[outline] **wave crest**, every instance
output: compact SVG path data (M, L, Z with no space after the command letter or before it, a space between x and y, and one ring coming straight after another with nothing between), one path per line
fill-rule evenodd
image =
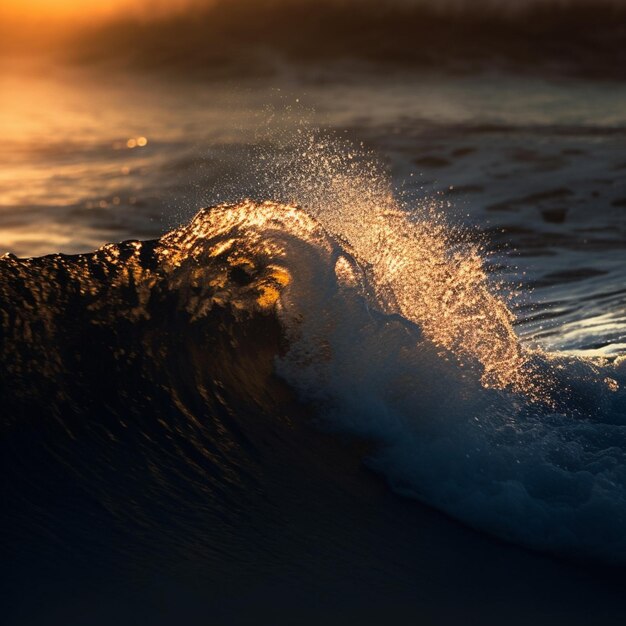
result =
M4 376L0 390L9 418L32 413L53 415L71 433L86 427L70 415L105 418L119 401L115 424L97 424L115 438L124 437L128 412L145 425L151 413L170 407L158 421L170 433L161 443L150 434L156 450L172 443L171 410L185 420L174 428L194 447L199 430L215 426L219 457L207 456L225 482L234 481L241 469L229 470L244 413L221 417L212 425L202 425L202 414L222 415L226 394L281 415L286 396L271 380L271 365L314 408L320 427L368 439L372 445L368 463L387 478L395 492L424 501L473 526L522 544L572 555L623 561L626 555L622 526L626 513L626 360L596 361L526 351L517 340L505 302L492 293L477 250L452 240L440 221L415 219L393 205L381 186L380 204L339 203L330 211L321 203L309 212L292 205L250 201L203 210L190 223L153 242L108 245L90 255L1 259L1 279ZM152 405L124 382L127 377L161 399ZM267 339L274 323L282 328L283 340Z

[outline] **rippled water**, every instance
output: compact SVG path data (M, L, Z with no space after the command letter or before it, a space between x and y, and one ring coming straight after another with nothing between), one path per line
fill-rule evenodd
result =
M130 74L104 75L88 71L13 66L3 68L0 85L0 250L21 256L87 251L110 241L153 238L190 217L201 206L247 196L262 197L275 157L300 148L289 139L304 127L329 129L372 150L383 161L408 205L436 201L452 222L469 226L485 242L496 277L511 291L522 338L553 349L610 355L626 350L626 292L624 274L626 259L626 90L625 84L577 81L558 82L493 74L466 77L402 74L385 77L368 73L300 74L296 81L287 70L278 78L237 83L145 78Z

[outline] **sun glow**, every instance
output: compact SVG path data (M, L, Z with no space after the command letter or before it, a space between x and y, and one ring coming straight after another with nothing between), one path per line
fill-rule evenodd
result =
M192 5L194 0L108 0L104 2L97 0L3 0L0 10L0 17L5 16L36 21L52 19L63 20L71 19L77 21L112 17L122 14L141 16L157 15L177 10Z
M9 0L3 3L2 11L19 17L40 18L47 18L52 17L65 18L69 16L81 16L87 14L92 15L97 14L102 15L125 8L134 3L130 0L110 0L106 3L75 0Z

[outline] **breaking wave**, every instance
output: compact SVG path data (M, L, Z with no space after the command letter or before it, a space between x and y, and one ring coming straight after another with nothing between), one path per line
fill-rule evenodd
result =
M396 494L421 500L474 527L527 546L576 557L623 561L626 557L623 531L626 509L626 359L595 361L527 350L517 341L506 304L491 289L476 250L453 239L432 213L419 220L395 206L383 186L372 187L369 198L349 203L339 195L331 205L317 204L309 212L287 204L246 202L203 210L189 223L154 242L111 244L90 255L20 260L9 256L1 261L3 379L1 387L5 433L35 422L43 433L59 427L69 442L98 433L77 465L82 476L116 514L137 523L151 523L134 490L148 490L151 500L168 502L170 516L197 489L204 509L230 516L229 500L254 482L251 459L258 463L266 441L281 422L287 434L298 420L313 422L322 430L370 442L364 462L386 478ZM101 468L120 464L135 483L128 494L114 496ZM334 183L351 195L359 190L352 184ZM147 467L150 480L140 479Z

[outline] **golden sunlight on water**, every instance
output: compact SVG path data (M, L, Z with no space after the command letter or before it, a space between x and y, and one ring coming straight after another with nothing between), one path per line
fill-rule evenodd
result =
M295 204L305 207L330 232L347 244L354 255L369 271L381 307L417 324L434 344L458 357L461 363L480 363L482 383L484 387L522 392L535 401L550 402L551 380L537 375L532 364L532 353L522 347L513 327L514 317L503 298L497 295L489 280L479 247L464 242L445 219L440 202L436 199L403 208L395 196L389 176L360 150L302 132L297 160L290 160L279 176L279 185L288 189Z
M65 74L60 68L54 75L34 71L28 62L12 64L11 71L0 71L0 236L0 254L8 251L21 255L41 254L94 248L108 240L121 238L115 233L117 217L103 210L113 206L130 208L135 205L143 184L141 174L146 167L146 153L160 114L143 104L148 99L139 88L131 94L122 80L107 81L80 74ZM136 110L144 111L138 116Z
M433 218L417 222L409 220L405 212L395 209L387 209L377 215L360 214L361 232L351 240L359 255L370 263L380 299L384 305L419 325L434 343L456 355L460 361L478 361L482 368L482 383L486 388L505 389L523 393L535 401L548 401L549 381L538 379L530 363L530 355L521 345L513 327L514 318L503 299L491 291L479 249L468 245L455 246L449 226L433 212Z
M381 196L378 205L366 201L347 206L338 222L335 211L322 211L317 217L326 228L339 227L334 233L342 236L351 230L351 250L362 264L369 269L381 307L418 324L433 343L454 355L462 363L478 362L482 371L481 382L486 388L505 389L524 394L533 401L550 403L550 380L539 378L530 363L530 355L521 345L513 329L513 317L503 299L491 292L478 250L465 248L453 252L446 224L434 221L412 222L403 211L388 206L392 199ZM289 253L286 235L314 245L319 250L331 251L328 237L318 222L298 207L268 202L260 204L249 201L235 206L219 206L199 213L190 225L168 234L161 241L164 266L174 269L190 257L206 255L206 245L210 246L209 256L228 256L229 267L254 264L250 259L263 258L269 263L258 301L259 306L266 308L273 305L282 289L292 281L289 272L284 266Z

